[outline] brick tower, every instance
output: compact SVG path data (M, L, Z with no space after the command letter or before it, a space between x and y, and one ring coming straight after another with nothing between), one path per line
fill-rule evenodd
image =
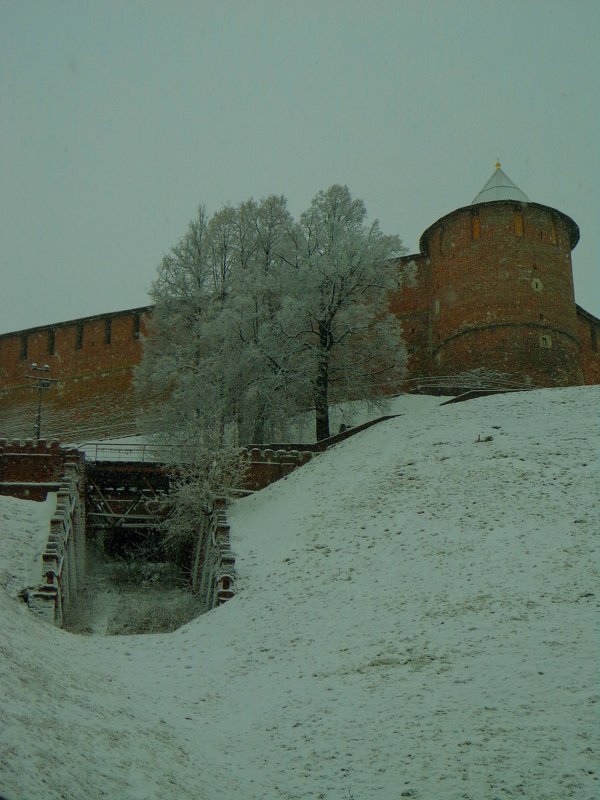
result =
M440 375L453 375L476 368L492 369L510 375L513 379L543 386L581 384L583 380L581 357L570 253L579 240L579 230L574 221L560 211L531 201L508 177L497 163L495 172L470 205L449 213L430 226L421 237L420 250L429 262L430 332L431 372Z

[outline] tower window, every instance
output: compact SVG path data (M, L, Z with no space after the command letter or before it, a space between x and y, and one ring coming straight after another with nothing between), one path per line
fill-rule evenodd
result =
M55 330L51 327L47 332L47 351L48 355L55 355Z
M84 326L82 321L77 324L76 334L75 349L79 350L83 348Z
M538 278L534 278L531 283L533 290L537 292L541 292L543 288L543 286L542 281Z
M139 313L135 313L133 317L133 339L139 339L140 335L141 321L141 317Z
M107 345L111 344L112 336L112 320L113 319L109 318L104 320L104 344Z
M523 213L517 210L514 214L514 232L517 237L523 237Z
M556 224L554 219L551 220L550 236L550 240L552 244L556 245L558 241L557 231Z
M471 218L471 233L473 241L479 240L480 236L480 220L478 214L473 214Z
M542 348L545 348L550 349L552 346L552 340L550 335L546 334L541 334L540 337L540 344Z

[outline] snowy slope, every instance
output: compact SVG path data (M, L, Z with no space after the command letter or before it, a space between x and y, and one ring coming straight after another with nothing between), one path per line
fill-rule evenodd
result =
M237 598L170 635L84 639L44 626L4 592L0 598L0 690L3 700L0 730L0 790L9 798L122 798L128 800L319 798L346 800L526 798L530 800L587 799L598 797L598 588L599 388L586 387L497 396L445 407L415 401L414 410L357 435L266 490L236 503L229 511L241 587ZM0 563L11 555L0 538Z
M33 502L6 496L0 496L0 586L9 596L13 596L25 588L37 587L42 580L42 554L46 547L50 530L50 520L56 509L56 493L49 493L46 502Z

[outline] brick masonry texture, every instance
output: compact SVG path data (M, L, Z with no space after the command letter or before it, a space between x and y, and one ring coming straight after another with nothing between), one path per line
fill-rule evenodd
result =
M48 491L57 491L64 476L67 465L72 464L82 471L84 458L77 449L61 448L57 442L49 442L42 440L35 444L31 440L23 442L0 439L0 494L35 500L45 500Z
M432 266L431 290L433 303L432 332L433 370L448 374L475 367L485 367L509 372L517 378L546 386L583 383L582 363L578 355L579 346L570 254L569 230L563 218L550 210L536 205L507 202L495 202L472 207L444 218L429 229L426 241ZM478 225L478 239L473 238L474 219ZM516 234L516 221L523 235Z
M456 210L437 221L421 236L421 254L404 257L402 265L414 261L417 267L417 287L402 287L391 303L392 310L401 318L409 352L409 378L420 376L451 375L478 368L496 370L510 375L512 379L538 386L573 385L598 382L600 378L598 347L600 320L575 305L570 252L578 238L578 230L572 220L555 210L538 204L504 201L485 203Z
M577 318L578 324L579 339L581 344L581 352L584 376L586 384L600 384L600 320L587 312L578 306L577 309L578 314Z
M108 422L107 434L116 421L132 416L135 404L132 385L133 370L142 357L142 337L146 332L150 309L145 307L126 311L81 319L4 335L0 337L0 436L3 432L2 420L14 417L14 410L26 409L29 417L33 414L37 395L33 389L34 383L25 377L32 374L30 364L49 365L51 378L57 380L44 396L44 407L54 411L69 410L68 427L85 431L85 425L89 422L97 433L103 420ZM66 423L59 417L54 426L61 430Z
M421 237L420 252L399 260L399 288L390 294L390 308L401 321L409 355L406 389L412 379L442 375L453 375L479 368L496 370L536 386L550 386L600 383L600 320L575 304L570 252L580 236L576 224L559 211L537 204L506 200L459 208L432 224ZM26 377L30 363L49 364L52 378L57 380L43 400L48 413L68 412L71 429L76 422L83 432L88 424L94 435L115 433L118 421L132 430L135 407L132 384L133 369L142 357L142 341L152 308L144 307L0 335L0 435L14 435L8 430L19 415L32 418L36 395Z

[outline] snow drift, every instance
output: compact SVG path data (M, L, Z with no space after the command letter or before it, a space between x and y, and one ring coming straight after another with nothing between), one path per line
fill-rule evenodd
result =
M122 798L126 800L325 798L329 800L507 798L590 800L600 793L593 760L597 747L597 580L599 387L578 387L490 397L445 407L417 398L399 403L402 416L369 429L319 457L278 484L234 504L229 512L239 577L237 598L169 635L80 638L38 622L9 590L4 564L14 563L15 536L5 536L8 514L1 515L0 688L3 697L0 731L0 792L10 798Z

